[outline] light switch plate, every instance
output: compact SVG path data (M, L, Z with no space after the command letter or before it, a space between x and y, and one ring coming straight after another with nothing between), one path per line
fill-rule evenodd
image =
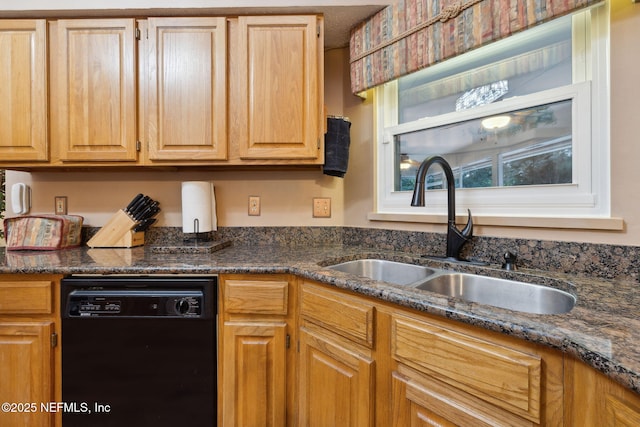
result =
M260 196L249 196L248 203L248 215L251 216L260 216L261 214L261 207Z
M331 198L313 198L313 218L331 218Z
M56 215L66 215L68 211L67 208L67 197L65 196L55 196L55 206L54 211Z

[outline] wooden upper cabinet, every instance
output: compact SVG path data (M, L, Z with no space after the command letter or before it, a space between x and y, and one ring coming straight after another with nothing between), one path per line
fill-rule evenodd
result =
M54 99L52 95L52 112L57 118L52 124L52 138L61 162L90 162L137 161L136 135L136 27L134 19L79 19L57 21L57 44L55 52L57 78Z
M315 159L320 157L321 135L319 124L322 111L321 54L321 21L315 16L240 16L238 20L238 91L239 112L237 122L241 128L239 135L239 158L244 159Z
M227 100L226 63L227 42L226 18L149 18L148 23L149 28L148 45L148 70L149 160L224 160L227 156Z
M6 84L0 87L0 167L12 168L112 166L291 165L318 165L324 163L324 86L323 17L314 15L264 15L231 17L177 17L34 20L0 20L0 77Z
M0 86L0 162L27 161L47 161L49 157L48 148L47 103L47 67L46 63L47 49L47 25L45 20L0 20L0 81L4 82Z

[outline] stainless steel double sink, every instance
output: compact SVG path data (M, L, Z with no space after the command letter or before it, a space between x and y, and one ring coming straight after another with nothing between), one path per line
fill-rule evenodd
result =
M577 301L574 295L562 290L543 285L460 272L380 259L361 259L328 266L327 268L363 277L436 293L450 297L459 298L466 301L489 305L521 312L537 314L560 314L570 312Z

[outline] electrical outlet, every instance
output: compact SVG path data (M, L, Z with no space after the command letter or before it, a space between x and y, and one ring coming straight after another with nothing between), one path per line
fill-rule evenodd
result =
M249 196L248 205L248 215L251 216L260 216L261 214L261 209L260 196Z
M331 218L331 198L313 198L313 218Z
M56 215L66 215L67 213L67 197L65 196L55 196L55 206L54 211Z

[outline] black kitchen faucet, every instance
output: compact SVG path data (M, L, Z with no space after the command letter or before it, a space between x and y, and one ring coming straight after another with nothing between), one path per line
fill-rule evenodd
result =
M466 225L463 230L458 230L455 223L455 183L453 173L450 165L442 156L434 156L426 159L421 163L416 176L416 183L414 189L411 206L425 206L425 181L427 172L431 165L435 163L439 164L444 172L447 182L448 212L447 243L446 254L446 258L459 261L461 260L459 255L462 247L473 236L473 224L470 210L468 210L468 220Z

